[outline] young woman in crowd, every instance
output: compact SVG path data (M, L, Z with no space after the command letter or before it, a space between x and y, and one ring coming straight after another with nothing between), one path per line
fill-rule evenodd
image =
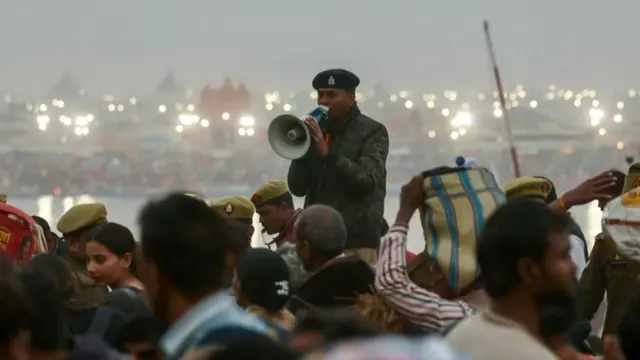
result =
M117 223L107 223L96 230L86 247L88 258L87 268L90 276L97 282L108 286L112 291L106 296L105 305L118 309L130 316L142 315L148 313L147 299L143 284L137 277L137 269L136 256L138 248L133 235L128 228Z

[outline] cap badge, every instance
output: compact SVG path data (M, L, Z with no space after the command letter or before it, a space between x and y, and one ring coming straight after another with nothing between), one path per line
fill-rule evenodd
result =
M544 182L541 187L542 192L545 193L549 192L550 190L550 184L548 182Z
M233 212L234 208L234 206L230 203L228 203L225 207L224 209L225 213L229 215Z
M328 80L328 85L331 86L335 86L336 83L334 77L332 76L330 76Z

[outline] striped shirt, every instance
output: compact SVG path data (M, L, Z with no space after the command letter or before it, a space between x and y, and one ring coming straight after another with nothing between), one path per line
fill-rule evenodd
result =
M474 313L473 309L463 301L453 301L444 299L432 292L420 287L411 281L407 271L406 248L408 225L395 224L381 240L376 276L375 287L378 293L384 297L387 302L410 321L425 331L430 332L443 333L454 324Z

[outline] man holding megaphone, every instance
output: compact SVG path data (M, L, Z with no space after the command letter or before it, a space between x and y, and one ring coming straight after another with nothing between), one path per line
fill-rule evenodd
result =
M319 73L313 80L312 85L317 91L318 109L328 109L326 119L313 115L303 118L310 137L309 148L302 157L292 160L288 174L288 184L292 195L305 196L305 207L315 204L323 204L331 206L340 212L347 227L348 235L345 254L358 254L366 261L373 264L377 259L377 249L380 237L385 228L383 215L386 190L386 163L389 147L388 133L385 126L361 113L355 100L355 91L360 81L358 77L349 71L341 69L333 69Z

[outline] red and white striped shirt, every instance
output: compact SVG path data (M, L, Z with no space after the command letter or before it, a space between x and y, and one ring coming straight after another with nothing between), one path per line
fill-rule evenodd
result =
M407 273L406 246L408 229L408 225L395 224L381 240L379 255L376 272L375 287L378 293L384 297L387 302L410 321L425 331L430 332L442 333L455 323L474 313L473 309L463 301L453 301L444 299L432 292L420 287L411 281Z

